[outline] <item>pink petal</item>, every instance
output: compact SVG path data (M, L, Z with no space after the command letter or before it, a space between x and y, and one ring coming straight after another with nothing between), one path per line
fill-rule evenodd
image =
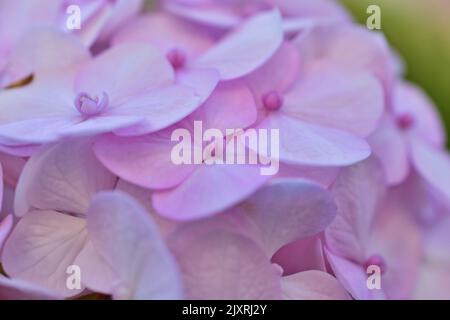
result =
M397 85L395 92L393 106L395 116L410 115L412 116L414 121L412 129L415 132L430 143L440 148L445 147L446 137L445 129L438 112L432 101L419 88L409 83L404 82Z
M32 207L47 210L55 210L72 213L85 214L92 196L100 190L113 188L116 178L105 169L95 157L93 153L91 140L79 140L77 141L63 142L49 146L32 156L25 166L16 188L15 211L16 216L22 216Z
M383 173L380 165L372 158L365 161L344 169L331 189L338 208L338 214L335 219L327 229L325 233L327 246L330 251L343 257L362 264L365 263L369 242L369 238L374 217L376 211L379 207L385 193L385 185Z
M315 1L307 0L275 0L274 3L284 12L293 16L298 16L304 18L312 18L316 19L323 18L327 18L346 21L345 20L349 19L348 14L345 10L340 4L333 0L313 0Z
M422 260L422 232L419 228L410 212L401 206L391 201L386 201L382 209L382 213L377 217L368 250L373 254L381 254L386 263L386 272L382 274L381 281L381 285L385 294L388 299L410 299L413 291L416 286L420 264Z
M80 121L80 115L73 104L73 88L74 68L69 68L62 71L48 72L38 78L26 87L3 91L0 97L0 107L2 110L2 118L0 121L0 141L9 146L20 146L52 141L56 139L62 130Z
M211 229L198 232L197 228L182 228L171 237L170 245L180 266L184 282L186 299L277 299L281 298L280 277L279 271L269 261L266 256L257 245L246 237L228 231Z
M450 199L450 157L446 151L439 149L420 138L421 137L411 136L410 139L412 159L415 168L420 175L438 192L447 199Z
M270 258L279 248L296 240L308 237L316 234L324 230L331 222L335 217L337 211L330 194L320 187L311 183L298 180L284 180L286 181L275 182L268 185L259 190L252 196L239 205L237 210L241 210L246 213L249 219L255 223L259 231L255 239L261 246Z
M383 290L373 289L375 290L369 290L367 286L367 280L369 275L367 275L363 267L348 260L332 253L326 248L325 249L326 256L336 277L342 285L351 295L354 299L363 300L385 299Z
M308 122L349 132L361 137L369 135L376 127L382 115L384 106L383 91L376 79L368 75L354 75L326 66L312 66L304 70L301 78L288 93L285 98L285 103L282 109L288 115Z
M0 161L2 168L4 183L9 186L15 188L18 180L26 161L24 158L14 156L6 154L0 153Z
M297 50L293 45L288 42L284 42L281 46L268 62L250 74L245 78L254 93L257 100L260 104L263 96L265 94L272 91L276 91L280 93L284 93L288 90L298 77L300 72L300 58Z
M278 173L274 179L287 179L296 178L313 182L327 189L336 179L340 171L339 167L321 167L309 166L293 165L285 163L281 163L280 168Z
M257 112L253 95L246 84L242 81L236 80L234 81L221 82L206 102L191 115L188 117L187 121L192 121L191 126L196 119L202 121L205 128L212 128L220 130L225 134L226 129L236 129L247 128L255 122L257 117Z
M112 294L117 299L174 299L182 297L177 268L170 254L166 248L153 221L144 208L128 195L118 192L105 192L97 195L93 200L87 216L87 227L94 247L104 260L114 272L117 277L112 286Z
M171 84L174 79L173 69L163 55L148 45L135 43L134 44L118 45L108 50L96 57L88 63L84 65L77 75L75 88L78 93L83 92L93 95L100 95L104 92L108 94L110 105L115 106L126 101L129 97Z
M196 91L191 87L179 85L174 85L156 90L134 97L129 101L112 111L114 115L130 117L137 116L141 117L142 121L136 126L132 126L123 130L118 130L117 133L121 135L140 135L155 132L168 127L183 119L197 109L203 102L204 97L198 95ZM217 82L212 82L211 91Z
M105 24L99 37L99 41L106 41L110 40L111 36L130 21L141 11L144 5L144 0L119 0L114 2L111 12L110 17Z
M2 261L4 269L9 276L33 283L55 292L65 297L73 296L79 293L84 289L68 289L66 283L68 275L66 271L69 266L73 265L76 257L84 247L87 237L84 219L71 216L53 211L31 211L19 221L5 244L2 255Z
M387 116L384 116L377 129L369 138L370 145L375 156L380 160L383 165L388 185L396 185L404 181L408 175L410 170L409 147L408 149L407 141L402 133L391 118Z
M284 246L274 254L271 260L273 263L277 264L283 268L283 275L285 276L294 274L300 272L311 270L325 271L326 269L322 241L321 242L322 232L321 234L308 237L295 241Z
M317 166L339 166L352 164L367 158L370 154L370 149L367 143L361 139L342 131L311 124L280 114L271 114L257 126L260 128L271 129L279 129L280 137L280 160L286 162L293 164Z
M396 74L396 68L394 62L394 58L390 50L386 40L381 34L372 32L362 27L356 27L353 25L344 24L338 27L334 24L329 24L322 27L315 28L311 28L309 32L300 34L294 41L297 45L306 64L313 61L327 61L339 66L345 70L361 72L369 72L377 77L383 85L386 96L388 102L392 92Z
M37 77L46 70L51 69L65 68L84 61L90 58L88 50L81 44L77 38L69 34L48 28L37 28L31 30L25 34L14 48L12 52L6 71L12 78L12 82L21 80L33 74Z
M12 230L14 221L13 220L13 216L10 214L3 218L2 221L0 223L0 251L3 246L4 243L11 231Z
M107 22L112 19L113 5L111 2L105 1L90 1L90 3L85 2L81 4L80 10L83 14L82 28L79 30L65 30L72 32L78 36L82 40L86 47L89 47L93 45L100 35Z
M158 227L160 234L165 238L173 232L179 224L175 221L167 219L159 215L153 207L152 202L151 195L151 191L127 182L123 180L119 180L115 190L121 191L131 196L141 204L151 216L155 223Z
M228 80L241 77L255 70L266 62L276 51L282 43L283 37L280 15L278 11L270 11L258 15L251 18L219 43L204 54L195 62L195 66L206 68L214 68L218 70L223 80Z
M186 54L187 62L196 59L199 55L203 53L213 45L213 39L205 33L199 28L182 20L165 13L159 12L146 15L136 19L121 30L114 38L114 44L137 42L147 43L159 49L165 55L174 49L182 50ZM148 30L158 30L158 32L148 32Z
M351 298L336 278L324 272L314 270L302 272L282 278L281 283L285 299L296 300L350 300Z
M216 27L225 28L233 27L237 25L242 21L241 17L231 10L227 10L219 6L206 6L200 9L196 6L185 5L182 3L178 4L177 2L173 1L169 1L165 3L165 8L172 13L181 17L186 18L195 22L199 22L204 24L211 25Z
M450 242L450 234L448 231L450 227L450 220L447 216L428 231L426 236L423 261L414 294L413 299L429 299L448 300L450 297L450 255L448 249Z
M156 134L130 138L120 137L111 135L105 136L96 141L94 148L97 157L103 165L120 177L128 181L147 188L163 189L173 187L179 184L191 174L195 169L195 165L175 165L171 159L171 152L176 143L170 141L170 137L167 132L156 133Z
M61 298L55 293L42 287L34 285L30 283L16 279L11 279L0 275L0 300L57 300Z
M95 248L91 240L87 240L85 245L76 258L73 264L79 266L82 271L82 282L86 287L95 292L106 294L110 294L113 292L115 283L117 280L117 276L113 270Z
M234 165L218 164L208 165L204 164L198 166L194 172L178 186L173 189L165 191L158 191L153 194L153 204L158 213L168 218L182 221L197 219L209 216L231 207L235 204L241 201L250 195L263 185L270 177L261 175L259 166L255 165Z

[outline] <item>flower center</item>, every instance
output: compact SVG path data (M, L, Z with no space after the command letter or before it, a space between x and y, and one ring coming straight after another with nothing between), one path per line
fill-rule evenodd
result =
M83 115L88 116L92 116L100 114L108 105L109 101L109 97L104 91L100 98L97 96L91 96L86 93L82 92L77 95L75 99L75 106L78 111Z
M407 113L405 114L399 115L396 119L397 125L400 129L405 130L410 129L413 125L415 121L412 115Z
M174 48L167 52L166 56L169 61L173 67L175 69L179 69L183 67L185 65L186 61L186 52L183 50L178 48Z
M262 102L265 109L269 111L276 111L280 109L282 107L284 100L283 96L278 92L276 91L272 91L267 93L262 97Z
M381 274L384 274L386 271L386 263L384 259L381 255L375 254L374 254L367 259L364 265L365 269L367 270L368 267L372 265L375 265L379 267L381 271Z

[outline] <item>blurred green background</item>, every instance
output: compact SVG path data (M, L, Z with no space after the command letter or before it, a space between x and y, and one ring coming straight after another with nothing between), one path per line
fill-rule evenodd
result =
M425 90L439 108L447 128L447 132L450 132L450 0L340 0L353 14L356 20L365 25L369 15L365 12L369 5L379 5L381 9L381 26L390 43L405 61L406 78L417 84ZM151 8L155 0L147 0L147 8Z
M358 21L365 24L368 16L366 12L368 6L373 4L381 6L381 22L382 30L390 43L397 51L404 60L406 69L406 77L423 88L434 101L439 108L449 133L450 131L450 0L341 0L350 10Z

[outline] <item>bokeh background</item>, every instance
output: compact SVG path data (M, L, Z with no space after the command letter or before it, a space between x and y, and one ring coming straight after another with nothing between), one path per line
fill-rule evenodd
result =
M337 0L348 8L357 21L365 25L368 15L366 11L369 5L379 5L381 9L382 32L386 35L390 43L402 58L405 64L406 78L422 87L437 105L442 116L448 132L450 132L450 0ZM147 9L153 8L155 0L147 0ZM450 140L448 146L450 147Z

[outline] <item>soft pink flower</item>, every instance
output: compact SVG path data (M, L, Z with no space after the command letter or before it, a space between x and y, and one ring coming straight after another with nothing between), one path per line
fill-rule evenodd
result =
M395 185L404 181L413 170L442 198L448 202L450 198L449 188L450 174L450 156L443 150L445 143L445 135L443 126L432 103L418 88L406 83L399 83L395 88L393 99L392 108L384 117L378 129L370 138L370 143L374 152L380 159L384 166L389 184Z
M126 209L130 201L119 196L117 201L108 197L95 198L96 194L103 190L121 189L123 185L96 160L91 150L92 142L88 140L66 142L50 146L33 155L25 167L20 179L16 193L15 214L21 218L6 242L2 257L2 263L7 274L13 278L29 282L56 292L65 297L77 295L83 291L86 286L97 286L97 283L83 283L81 290L71 290L66 287L66 270L68 266L88 261L92 263L84 267L99 271L104 265L93 249L91 240L96 243L97 238L91 239L89 225L97 222L98 215L109 214L113 217L114 211L110 208L104 212L95 208L104 206L102 199L109 203L114 202L117 208L121 208L118 219L123 214L138 215L128 221L132 224L141 219L144 211L139 205L132 204ZM127 273L116 274L116 279L108 285L115 285L117 281L131 281L130 277L141 275L131 271ZM110 228L122 228L121 224L125 223L118 220ZM95 237L108 230L95 229ZM132 253L132 250L119 250L120 253ZM83 278L92 279L84 270ZM145 227L145 223L138 223L137 228ZM123 245L136 245L125 240ZM125 184L125 192L133 190ZM116 240L119 234L114 234ZM90 217L95 220L89 222ZM130 226L130 230L135 230Z
M172 68L159 52L144 44L118 45L96 57L74 67L47 71L26 87L2 92L0 96L0 106L2 110L2 118L0 122L0 141L7 146L23 146L51 142L64 137L89 135L120 130L139 123L139 133L147 133L160 130L178 121L196 109L206 99L217 83L217 75L213 72L199 71L204 81L196 88L175 83L175 76Z
M422 251L421 242L421 231L411 215L400 205L390 199L385 199L386 191L382 167L375 159L371 158L363 162L343 170L334 185L332 191L338 207L338 214L336 218L326 230L326 255L337 278L355 299L406 299L411 297L417 278ZM368 277L366 268L371 265L377 265L381 270L381 290L369 290L366 282Z

